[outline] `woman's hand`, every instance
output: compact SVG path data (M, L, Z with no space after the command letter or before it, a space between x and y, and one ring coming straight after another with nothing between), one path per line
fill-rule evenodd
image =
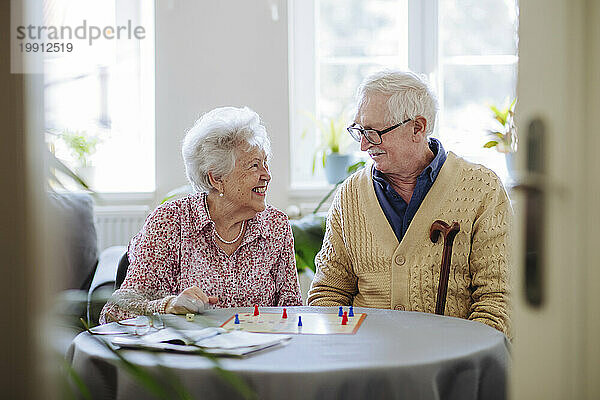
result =
M205 308L205 304L216 304L219 298L215 297L208 297L197 285L186 289L176 297L169 301L169 302L165 308L166 313L176 314L197 313L203 312Z

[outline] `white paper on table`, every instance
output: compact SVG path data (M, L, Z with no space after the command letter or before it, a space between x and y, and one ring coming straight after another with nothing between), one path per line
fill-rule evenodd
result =
M198 330L193 330L182 332L172 328L166 328L153 333L137 337L116 337L112 339L112 344L120 347L183 352L191 353L196 352L198 347L209 353L217 355L242 356L273 346L286 343L291 339L291 335L256 333L241 331L228 331L222 328L211 327ZM188 345L193 343L195 346Z
M89 331L95 334L110 335L135 334L136 328L148 324L148 319L144 316L138 316L133 318L128 319L117 322L113 322L106 324L99 325L89 329Z
M262 348L281 343L291 339L291 335L273 334L255 333L243 331L229 331L231 332L221 334L196 342L198 346L205 348L233 349L238 348L250 348L257 347Z
M203 340L226 332L225 328L211 327L198 330L193 330L179 331L173 328L167 327L156 332L143 336L143 340L150 343L172 342L179 341L183 344L196 344Z
M89 329L92 333L96 334L107 335L114 335L133 334L136 328L132 326L127 326L119 325L115 323L110 323L112 324L99 325L95 327Z

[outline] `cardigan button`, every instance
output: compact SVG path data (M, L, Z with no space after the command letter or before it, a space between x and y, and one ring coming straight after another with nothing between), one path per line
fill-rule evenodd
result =
M395 310L398 310L405 311L405 306L401 305L396 305L395 308Z
M397 255L395 258L395 262L399 265L404 265L405 261L406 261L404 256L401 255Z

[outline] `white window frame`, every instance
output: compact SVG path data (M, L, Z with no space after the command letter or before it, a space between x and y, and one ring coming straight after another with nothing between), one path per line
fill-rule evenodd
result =
M153 155L150 167L153 175L153 184L151 190L147 191L123 192L100 192L98 198L100 203L111 204L155 201L156 187L156 135L155 112L155 14L156 6L155 2L121 2L116 0L116 20L122 15L136 15L139 20L139 25L144 26L146 35L146 39L138 41L140 61L139 71L140 75L140 107L145 118L142 118L140 132L146 132L144 136L152 143Z
M438 66L439 53L438 48L438 0L409 0L408 4L409 22L409 48L408 60L409 68L413 71L427 75L432 85L437 89L441 86L439 81ZM442 95L437 91L438 96Z
M319 77L317 73L316 36L316 17L315 0L288 0L288 8L289 22L288 26L289 48L289 127L290 135L300 135L304 127L298 110L311 110L314 115L318 107L318 102L316 89L319 85ZM431 79L435 79L438 58L437 49L437 0L408 0L409 21L408 32L408 37L419 37L419 41L409 42L408 55L409 68L417 72L424 73ZM302 212L306 212L320 200L325 194L331 190L332 185L322 182L318 184L308 185L297 184L292 181L292 173L296 151L292 148L294 141L291 136L289 149L288 196L291 204L298 204ZM306 82L314 82L314 85L306 85ZM427 29L433 25L434 29Z
M317 90L319 82L316 48L317 39L315 26L317 19L314 0L288 0L289 24L289 76L290 106L289 110L290 122L290 159L288 196L291 204L299 204L303 212L302 202L312 205L326 194L333 186L325 183L310 185L302 185L292 181L295 152L293 148L294 140L293 136L302 133L302 118L298 116L298 110L318 110ZM439 137L440 129L444 116L443 60L439 45L439 6L437 0L408 0L408 66L412 71L426 75L437 94L440 106L433 136ZM452 57L452 61L462 65L510 65L518 62L518 56L499 56L483 55L481 56L468 56ZM475 156L464 151L460 154L468 159ZM306 82L314 82L314 85L307 85Z
M288 0L288 12L289 18L288 31L289 96L289 127L291 135L299 135L303 128L298 110L317 110L316 88L318 87L318 80L316 62L316 31L315 27L316 19L314 0ZM293 148L294 140L290 137L288 181L288 195L291 201L314 200L325 194L327 189L325 185L307 187L295 184L292 180L292 169L294 168L295 152ZM301 84L305 82L315 82L311 85Z
M136 46L139 58L136 62L139 75L139 107L143 117L135 123L139 126L139 132L137 136L141 142L145 142L152 153L146 168L153 174L149 179L149 184L147 188L134 191L97 191L96 199L99 204L106 204L140 202L148 203L154 201L156 186L155 103L155 2L123 1L116 0L115 5L115 25L124 25L123 21L132 20L133 25L139 25L145 28L145 38L136 42L128 41L115 41L116 54L122 53L123 47ZM111 109L110 103L107 109Z

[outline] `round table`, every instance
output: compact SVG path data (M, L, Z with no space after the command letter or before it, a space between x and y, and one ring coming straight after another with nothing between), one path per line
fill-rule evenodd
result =
M381 398L426 399L505 399L507 392L507 370L509 362L508 341L504 334L481 323L455 318L423 313L364 308L355 308L355 313L367 313L366 318L355 335L292 335L292 340L286 345L264 350L241 359L225 358L219 359L220 365L243 379L261 399L377 399ZM67 356L72 366L95 398L128 399L152 398L120 364L119 360L95 337L85 331L75 338L69 349ZM128 360L156 376L177 379L194 398L203 399L241 397L231 386L218 376L211 361L197 355L170 353L160 353L135 350L119 350ZM209 310L203 315L214 324L222 324L235 313L252 312L250 308ZM288 313L316 312L337 314L338 307L288 307ZM280 307L262 307L261 312L282 312ZM179 316L166 316L170 318L183 318Z

